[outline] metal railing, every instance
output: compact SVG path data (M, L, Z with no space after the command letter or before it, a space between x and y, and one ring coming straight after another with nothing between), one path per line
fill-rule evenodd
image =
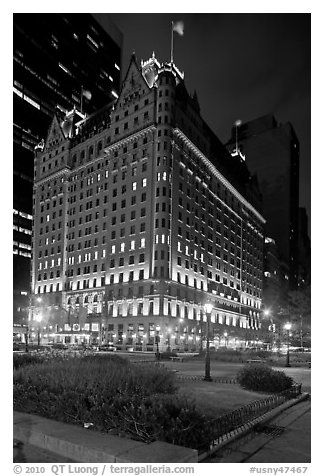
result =
M229 413L223 415L207 422L207 433L215 435L214 436L212 441L204 441L197 447L198 453L207 453L214 447L227 440L229 437L234 435L243 429L249 426L258 418L264 415L271 410L288 400L296 397L301 394L301 384L295 384L293 387L280 393L268 397L261 400L257 400L252 402Z

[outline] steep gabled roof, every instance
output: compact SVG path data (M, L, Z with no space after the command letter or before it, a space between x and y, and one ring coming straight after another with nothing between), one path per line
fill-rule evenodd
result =
M135 54L133 53L131 57L127 72L124 79L119 97L116 103L116 108L120 107L119 106L124 100L127 97L132 93L143 90L143 88L148 91L150 89L142 74L141 70L137 63Z
M62 129L61 125L63 117L62 113L58 110L56 110L51 124L49 128L48 134L45 143L44 151L47 151L53 148L53 147L57 147L60 143L65 142L66 138Z

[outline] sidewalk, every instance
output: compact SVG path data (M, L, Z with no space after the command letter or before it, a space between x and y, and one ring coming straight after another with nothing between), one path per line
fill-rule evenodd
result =
M62 457L64 456L49 451L29 444L20 442L19 446L13 448L13 463L61 463L76 462L73 460L68 458Z
M311 402L308 400L289 408L263 426L250 432L248 435L228 445L222 449L213 457L203 462L214 463L311 463Z

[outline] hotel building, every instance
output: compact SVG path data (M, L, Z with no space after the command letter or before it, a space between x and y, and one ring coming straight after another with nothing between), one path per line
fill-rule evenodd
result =
M44 339L73 343L92 342L113 344L120 349L146 350L167 349L196 350L202 346L206 330L206 318L210 318L210 345L243 345L254 340L261 326L264 225L265 221L260 212L260 196L255 179L249 173L239 154L230 154L202 119L196 93L191 97L185 87L184 76L173 63L160 64L153 55L149 60L138 65L133 54L118 98L87 118L75 108L67 116L57 110L44 145L37 148L35 156L32 290L33 296L30 319L41 326ZM213 304L210 316L205 313L205 303Z

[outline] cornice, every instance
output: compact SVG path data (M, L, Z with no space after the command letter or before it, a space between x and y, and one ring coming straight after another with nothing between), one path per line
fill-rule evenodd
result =
M234 196L248 209L264 224L266 221L263 217L232 185L217 169L210 161L192 142L179 128L174 128L174 134L186 144L186 146L194 152L210 170L220 181L224 185L229 189Z
M131 134L121 139L120 140L108 145L108 146L104 147L104 151L107 153L113 150L117 149L123 145L133 141L141 137L147 133L155 130L156 126L153 124L139 131Z

